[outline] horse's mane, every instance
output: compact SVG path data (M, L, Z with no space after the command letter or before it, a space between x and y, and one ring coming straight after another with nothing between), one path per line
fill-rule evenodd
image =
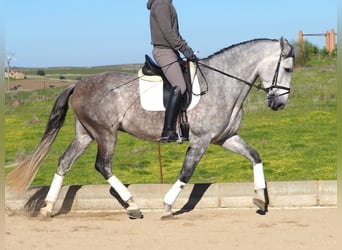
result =
M235 44L231 45L231 46L224 48L214 53L203 59L210 59L216 56L217 55L229 50L230 50L236 47L247 44L254 43L262 41L268 41L272 42L279 41L275 39L263 38L256 38L258 39L249 40Z

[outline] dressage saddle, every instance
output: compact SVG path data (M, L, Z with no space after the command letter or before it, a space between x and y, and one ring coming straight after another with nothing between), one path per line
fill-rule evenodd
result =
M145 56L145 62L142 68L142 73L145 75L150 76L157 75L161 77L163 81L163 99L164 107L166 107L169 98L171 94L173 88L172 86L165 76L160 66L154 62L152 58L150 56L146 55ZM187 61L180 60L179 60L183 74L187 87L186 91L185 92L182 97L182 100L180 106L181 111L186 112L187 109L191 103L192 97L192 85L190 71L189 62Z
M180 127L180 135L183 141L188 140L189 136L189 125L186 110L190 106L192 98L192 86L190 70L189 63L188 61L184 61L180 59L179 61L182 69L183 74L187 87L187 89L183 95L181 100L180 107L179 119L178 119ZM173 88L172 86L165 76L160 66L155 63L148 55L145 55L145 62L142 68L142 74L150 76L157 75L161 77L163 81L163 102L165 109L167 104Z

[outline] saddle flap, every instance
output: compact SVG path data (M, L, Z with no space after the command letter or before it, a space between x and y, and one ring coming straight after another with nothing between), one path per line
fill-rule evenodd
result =
M161 77L156 75L150 76L143 74L142 69L140 69L138 74L139 78L139 89L141 105L145 110L150 111L165 111L165 105L169 95L172 88L171 84ZM195 65L192 63L190 63L190 73L191 71L192 86L191 87L192 91L188 93L191 94L191 101L190 106L188 106L186 110L190 110L198 104L200 99L200 95L195 93L200 93L200 87L196 73ZM181 108L184 112L184 103Z
M163 83L162 89L163 101L164 107L166 107L168 102L169 97L172 91L172 86L165 76L163 72L161 67L149 56L145 54L145 62L139 74L139 78L143 77L144 80L152 82L153 81L155 82L160 80L161 83ZM187 88L185 92L182 97L180 105L180 111L186 111L192 103L193 93L193 81L195 77L196 73L196 67L193 62L187 61L179 60L179 62Z

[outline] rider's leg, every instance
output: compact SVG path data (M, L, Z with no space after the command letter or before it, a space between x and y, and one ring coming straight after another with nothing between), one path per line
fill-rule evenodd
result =
M172 86L178 86L181 90L182 96L185 92L187 87L186 86L186 82L185 82L183 74L179 61L180 60L178 55L174 50L170 49L166 49L154 48L153 51L153 56L156 61L161 67L163 72L165 76Z
M163 131L161 137L161 142L165 142L176 141L180 139L176 131L176 125L177 117L179 113L179 107L181 100L182 96L186 90L186 85L181 68L179 62L178 64L179 57L175 51L170 49L153 48L153 55L156 61L161 67L165 76L173 87L173 91L168 101L165 114L164 125Z

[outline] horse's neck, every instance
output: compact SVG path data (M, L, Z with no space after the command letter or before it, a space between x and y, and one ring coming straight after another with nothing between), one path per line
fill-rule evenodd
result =
M227 71L230 72L236 76L250 82L254 78L252 74L254 74L259 62L263 60L263 57L261 56L253 50L251 49L242 52L239 50L228 51L220 57L218 57L219 62L220 62Z
M202 62L211 67L216 69L222 73L211 70L207 70L207 76L209 76L209 79L217 79L218 81L214 81L209 84L211 85L221 84L225 85L218 88L220 89L223 87L230 89L232 88L239 93L245 89L251 87L247 84L253 84L257 77L257 65L262 59L255 56L251 57L249 53L240 54L236 52L225 52L221 55L218 55L212 58L207 59ZM235 79L242 79L239 81Z
M204 60L203 63L208 65L225 73L240 79L244 81L239 81L221 73L210 70L206 70L206 79L209 85L209 91L214 99L218 99L222 102L226 102L234 105L226 105L233 110L240 110L251 88L250 84L254 84L258 75L257 70L257 66L263 59L260 53L256 53L255 50L241 50L239 51L226 51L213 57ZM247 84L243 82L245 81L249 83Z

